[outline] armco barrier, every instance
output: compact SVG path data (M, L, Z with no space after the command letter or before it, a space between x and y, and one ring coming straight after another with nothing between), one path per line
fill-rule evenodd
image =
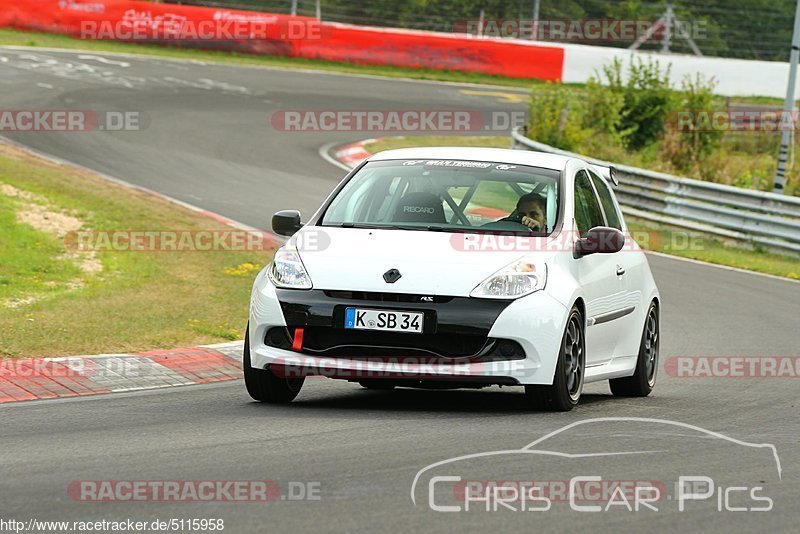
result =
M123 24L147 29L149 41L162 42L158 32L168 26L179 27L182 23L196 28L202 21L222 22L226 20L250 21L254 24L273 24L268 37L220 40L201 40L187 34L183 39L170 41L169 45L198 48L231 50L261 54L343 61L364 64L440 69L557 81L562 77L564 51L561 47L497 39L476 39L463 35L363 27L334 23L319 23L312 18L192 6L118 0L14 0L0 10L0 26L80 36L83 24L94 23L100 28L111 28Z
M515 128L512 134L515 148L563 155L578 158L604 166L613 165L617 170L620 185L615 190L624 212L643 218L743 241L786 252L800 253L800 198L740 188L685 178L590 158L534 141Z

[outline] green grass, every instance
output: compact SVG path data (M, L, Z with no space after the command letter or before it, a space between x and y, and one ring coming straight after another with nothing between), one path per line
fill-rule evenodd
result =
M629 230L643 248L672 255L794 279L800 279L800 260L796 257L771 253L760 250L750 250L708 235L631 217L625 217ZM419 136L408 137L382 138L376 142L365 145L366 150L373 153L378 151L419 146L458 146L510 148L510 140L506 137L456 136Z
M47 206L48 212L67 214L84 222L84 227L96 230L231 230L215 221L152 196L119 186L77 169L55 165L0 145L0 186L6 185L6 195L0 189L0 357L31 357L145 350L241 339L246 324L250 289L257 270L271 260L271 251L143 252L118 250L97 252L96 258L103 265L100 272L85 271L78 260L71 258L64 238L22 222L19 215L29 209L32 202ZM8 185L35 196L36 202L7 194Z
M512 148L512 138L505 136L402 136L400 137L390 137L378 139L374 142L365 145L365 149L369 152L374 154L381 151L395 149L418 147L439 146L478 147L501 148Z
M0 301L20 300L33 293L50 293L54 285L65 284L79 274L80 269L71 262L53 260L64 252L63 244L54 237L37 231L31 227L17 222L15 215L15 203L7 197L0 195Z
M759 250L751 250L731 244L712 236L629 216L625 218L631 233L640 245L645 249L691 259L794 279L800 279L800 258L777 254Z

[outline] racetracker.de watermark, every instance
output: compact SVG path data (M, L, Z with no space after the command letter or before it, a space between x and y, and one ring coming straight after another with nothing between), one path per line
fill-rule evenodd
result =
M264 252L273 250L277 243L275 236L265 231L229 229L201 230L87 230L69 231L64 237L64 244L67 250L77 252L206 252L245 251ZM469 233L465 229L455 228L449 239L450 245L456 252L473 253L512 252L528 253L543 252L572 252L581 235L575 231L563 231L552 237L546 237L516 232L481 232ZM695 251L705 250L705 237L698 233L682 231L666 232L635 231L623 234L625 239L621 252L639 252L643 249L661 249ZM331 246L333 236L323 227L308 226L292 237L289 243L300 252L320 252ZM582 250L587 251L594 247L601 247L605 244L601 241L583 245ZM609 235L600 239L613 239Z
M518 360L507 360L483 362L472 356L433 357L405 356L382 357L376 356L307 357L299 353L295 356L279 356L274 358L269 367L276 376L287 378L324 377L342 379L427 379L484 376L501 376L505 374L518 374L525 371L524 361ZM341 363L346 359L346 365Z
M230 229L226 230L94 230L69 231L64 238L65 247L70 251L87 252L192 252L251 251L260 252L273 250L276 243L275 237L269 233L247 230Z
M664 361L664 371L670 376L681 378L794 378L800 377L800 356L672 356Z
M685 133L708 132L777 132L797 130L800 124L800 110L786 111L778 109L742 109L733 108L724 110L681 110L673 112L667 116L667 123L673 125L678 132Z
M578 231L563 231L552 237L546 237L534 234L528 235L528 231L497 231L487 232L477 228L475 232L470 232L468 227L454 227L448 242L454 251L469 253L514 252L526 253L537 252L574 252L575 242L582 237ZM673 251L700 251L706 248L706 236L696 232L686 231L642 231L623 232L625 240L621 252L639 252L643 249L655 250L666 249ZM300 252L313 252L322 251L331 246L333 236L322 226L307 226L291 238L288 243ZM496 209L488 213L485 208L476 208L482 212L480 225L493 218L498 219L509 215ZM466 210L467 217L474 215L475 210ZM599 242L592 245L596 247L605 243ZM489 215L487 221L482 218ZM612 239L608 236L603 239Z
M23 359L10 359L0 360L0 379L5 378L13 381L30 378L66 379L75 378L131 378L141 376L140 362L133 358L117 357L94 359L79 357L63 357L61 358Z
M20 110L0 109L0 131L11 132L76 132L99 131L139 131L148 127L150 123L150 115L140 111L121 111L117 110L107 111L51 109L26 109Z
M452 31L478 37L533 39L542 41L603 43L614 42L629 42L644 38L659 42L666 35L666 28L660 20L628 19L468 19L457 21ZM678 25L684 35L695 41L708 38L708 25L706 21L675 20L671 29L673 33Z
M189 503L204 502L231 503L247 503L285 501L321 501L321 483L317 481L293 481L281 482L274 480L72 480L67 487L67 494L71 500L82 502L181 502Z
M443 109L411 110L407 109L379 110L348 110L338 109L316 110L279 110L271 115L270 122L275 130L283 132L399 132L455 133L464 132L489 131L505 132L515 127L524 125L526 117L525 111L485 111L471 109L447 110Z
M80 26L80 38L95 40L99 39L125 41L217 41L270 40L317 40L322 38L322 23L314 19L292 19L260 14L244 15L221 11L216 12L211 19L192 20L182 15L169 13L155 14L148 10L140 11L129 8L120 20L82 20Z
M476 253L487 252L553 252L574 251L575 243L582 238L580 232L564 230L553 237L528 236L519 232L454 233L450 238L450 245L455 251ZM683 231L665 232L643 231L623 232L625 240L620 252L640 252L644 249L657 249L666 248L670 250L699 251L705 248L705 238L699 233ZM593 247L597 250L608 244L601 241L583 247L584 252ZM615 238L611 233L600 238L610 241Z

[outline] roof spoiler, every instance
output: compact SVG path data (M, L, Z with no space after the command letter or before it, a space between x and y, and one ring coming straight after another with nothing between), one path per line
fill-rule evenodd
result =
M609 181L615 186L619 186L619 181L617 176L617 172L616 168L612 165L606 166L598 164L591 164L591 166L597 170L599 174Z

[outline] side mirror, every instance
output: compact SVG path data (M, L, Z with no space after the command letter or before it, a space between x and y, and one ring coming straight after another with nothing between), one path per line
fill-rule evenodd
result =
M619 185L619 179L617 175L617 171L615 167L610 165L609 170L609 179L615 187Z
M596 253L612 253L619 252L624 247L625 241L625 236L621 231L614 228L600 226L592 228L580 239L575 244L574 255L577 258Z
M272 227L274 232L280 235L286 236L290 236L294 234L302 228L301 215L299 211L295 210L282 210L274 214L272 218Z

